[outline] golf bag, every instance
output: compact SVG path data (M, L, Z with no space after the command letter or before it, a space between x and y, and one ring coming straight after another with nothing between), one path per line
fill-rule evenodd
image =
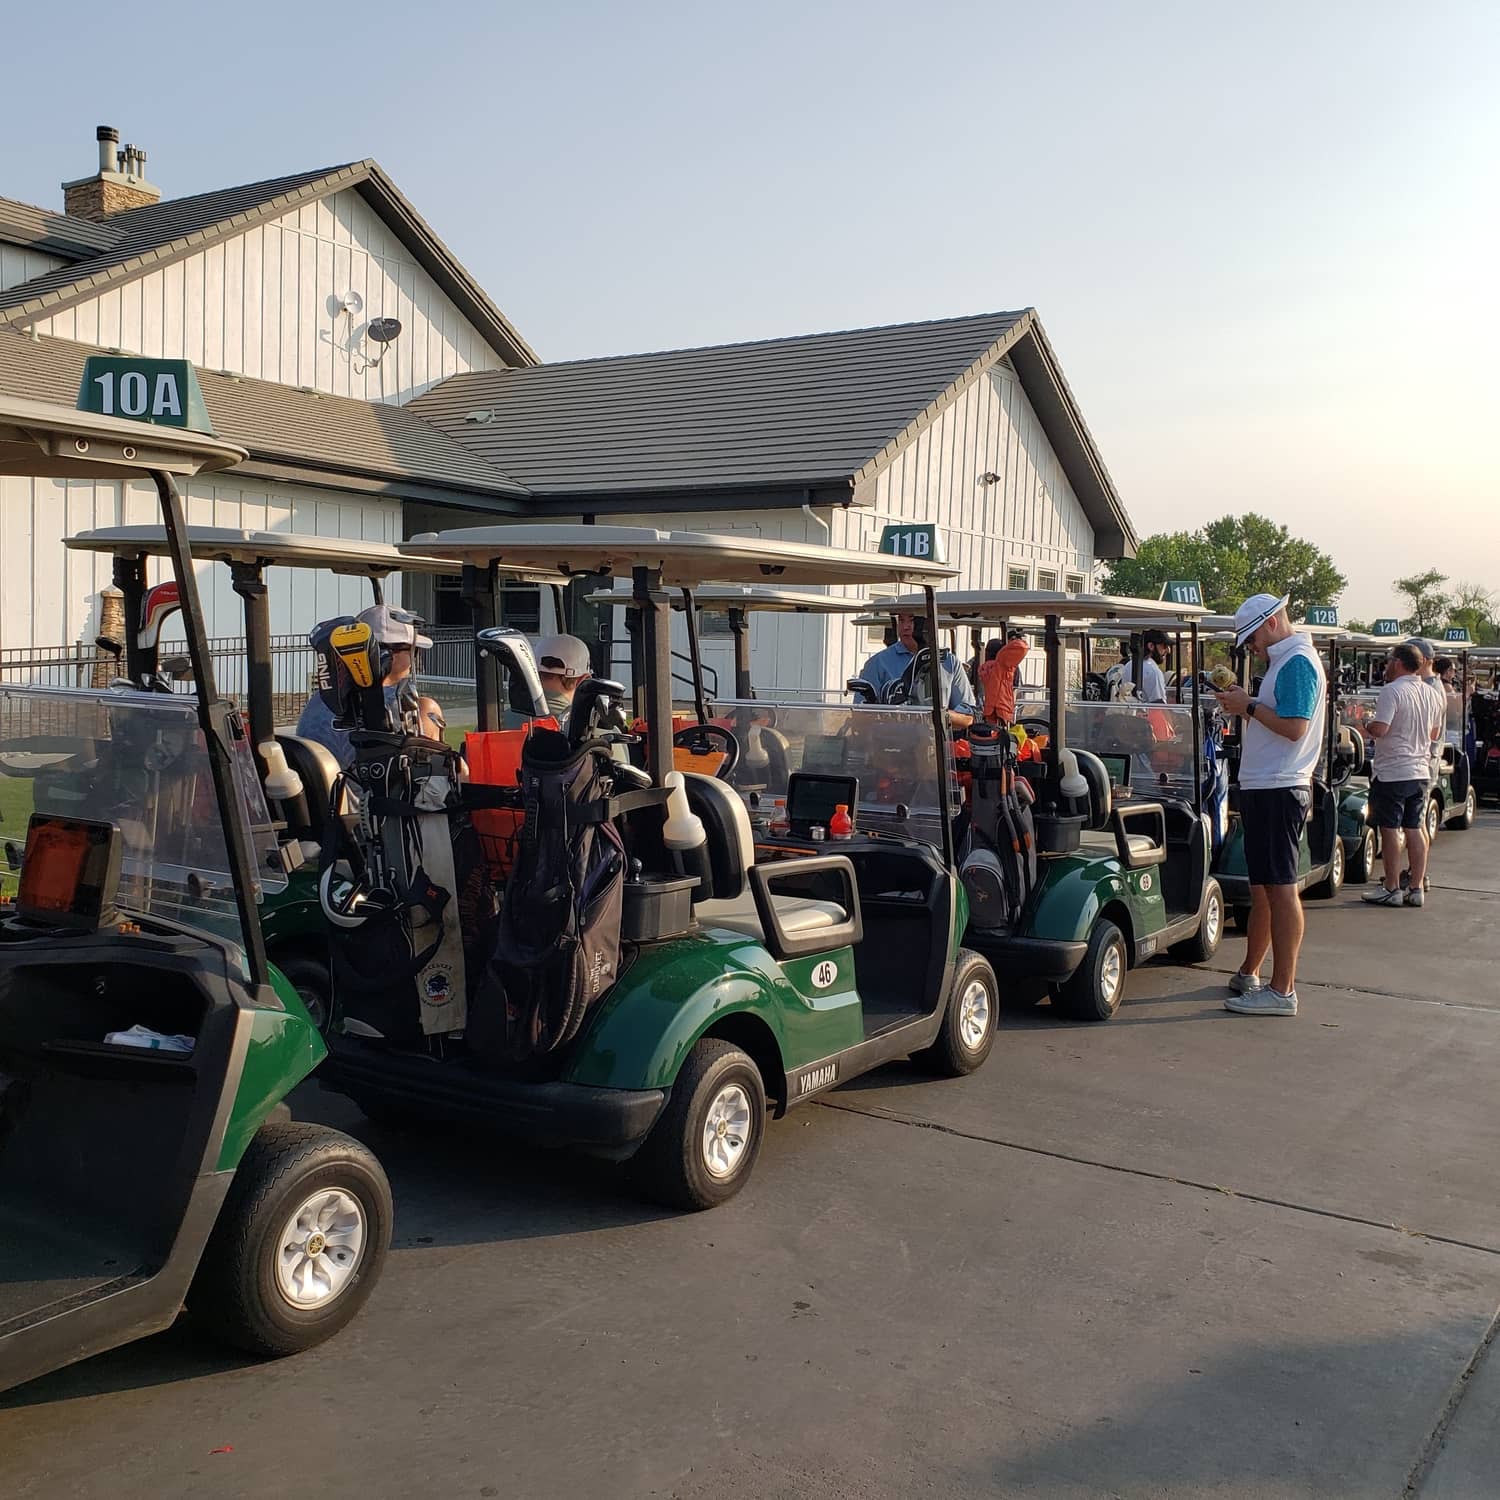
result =
M349 726L354 762L334 781L320 861L319 899L330 929L331 964L345 1032L408 1045L465 1030L468 1003L494 938L495 901L474 829L461 804L461 763L447 745L415 735L415 693L399 695L393 708L386 705L381 654L366 625L334 620L319 627L311 639L320 656L320 686L338 724Z
M493 1060L520 1061L556 1051L576 1038L589 1013L614 983L619 971L621 918L627 862L622 838L611 819L619 804L611 800L617 769L606 744L588 740L576 745L564 733L538 728L527 739L521 755L521 789L525 812L520 844L505 896L490 971L467 1035L470 1051Z
M1031 805L1033 798L1030 784L1017 773L1017 745L1008 730L977 724L970 730L971 806L969 823L960 850L960 873L969 899L971 919L976 927L995 931L1015 923L1037 881L1037 850Z

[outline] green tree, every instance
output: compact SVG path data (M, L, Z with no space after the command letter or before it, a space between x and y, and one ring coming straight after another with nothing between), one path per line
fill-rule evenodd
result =
M1425 635L1444 624L1454 601L1446 591L1447 577L1436 568L1394 580L1393 588L1406 597L1410 613L1401 620L1402 628L1412 633Z
M1142 540L1137 557L1110 562L1106 585L1111 592L1155 598L1167 579L1195 579L1202 584L1205 603L1216 612L1230 613L1249 595L1260 591L1288 595L1293 619L1300 619L1309 605L1335 603L1348 582L1329 557L1311 543L1291 535L1288 528L1254 512L1239 516L1225 516L1195 531L1158 534Z
M1343 627L1351 632L1369 634L1372 629L1372 623L1354 619L1349 619L1343 623Z
M1478 583L1461 583L1456 586L1452 596L1448 617L1450 624L1466 626L1474 644L1489 645L1500 644L1500 621L1497 617L1497 607L1495 595Z

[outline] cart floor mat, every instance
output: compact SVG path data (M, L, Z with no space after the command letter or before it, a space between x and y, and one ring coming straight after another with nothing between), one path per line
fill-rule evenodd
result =
M138 1274L140 1254L125 1247L52 1229L39 1223L34 1216L0 1208L0 1331L11 1321L30 1320L30 1315Z
M893 995L878 995L867 997L862 995L865 1039L871 1039L918 1019L922 1015L928 1013L913 1008L909 1001Z

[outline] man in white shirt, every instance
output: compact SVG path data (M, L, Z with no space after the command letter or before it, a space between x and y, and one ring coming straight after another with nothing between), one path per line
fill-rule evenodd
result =
M1142 638L1143 652L1139 698L1145 702L1163 703L1167 702L1167 686L1162 664L1169 658L1170 641L1165 632L1153 629L1145 632ZM1119 680L1128 685L1134 682L1133 663L1128 659L1123 662Z
M1381 832L1384 879L1383 885L1363 894L1363 901L1377 906L1423 906L1428 857L1425 819L1445 713L1445 703L1424 679L1422 668L1429 663L1415 638L1392 649L1386 668L1386 681L1366 730L1375 742L1372 758L1373 775L1369 801L1370 816ZM1401 841L1404 832L1409 879L1403 892Z
M1237 685L1215 695L1226 713L1244 718L1239 773L1240 819L1252 901L1244 962L1230 981L1226 1008L1244 1014L1296 1016L1295 972L1305 925L1297 882L1302 832L1312 806L1312 778L1321 756L1326 714L1326 680L1321 661L1309 638L1289 623L1286 598L1260 593L1243 602L1235 616L1236 646L1265 656L1267 668L1256 700ZM1273 960L1272 985L1263 987L1258 973L1269 949Z

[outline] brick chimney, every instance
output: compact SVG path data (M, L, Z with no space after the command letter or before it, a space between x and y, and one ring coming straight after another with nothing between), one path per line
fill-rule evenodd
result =
M93 176L64 183L64 211L70 216L97 221L106 219L114 213L156 203L161 199L160 190L145 178L146 152L129 143L119 148L119 133L113 126L98 126L96 132L99 154L98 172Z

